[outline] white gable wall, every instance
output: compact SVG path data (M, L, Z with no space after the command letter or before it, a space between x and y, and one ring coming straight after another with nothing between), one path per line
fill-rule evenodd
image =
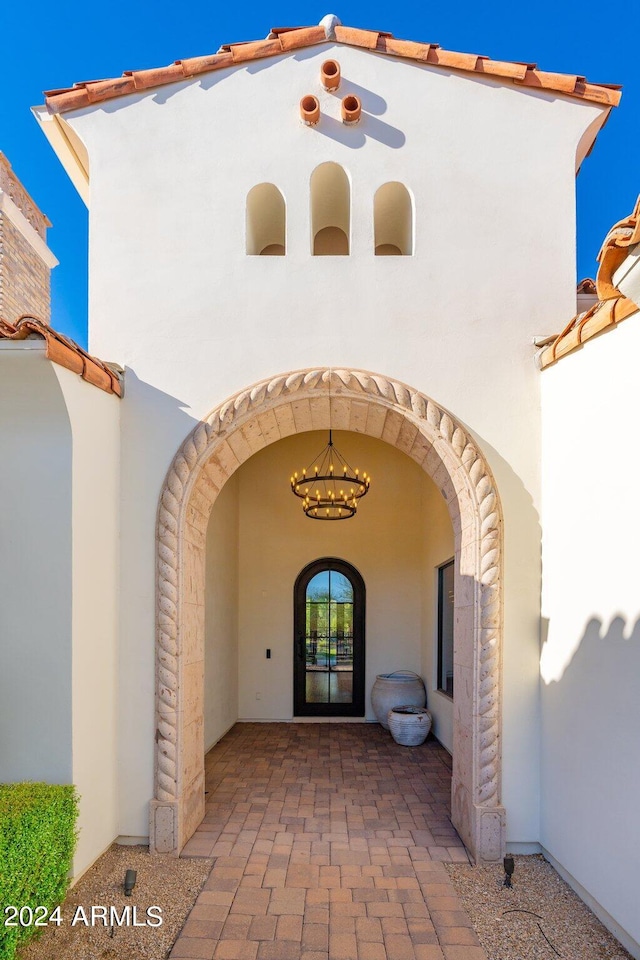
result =
M473 430L494 471L505 514L505 600L503 790L510 840L525 842L538 839L538 812L539 420L538 375L533 366L531 338L558 327L573 311L575 299L574 153L583 131L604 113L597 106L444 71L331 43L277 58L255 62L66 116L88 147L91 170L90 259L90 346L96 354L127 364L127 398L122 410L121 673L121 805L124 833L143 833L153 783L154 547L157 500L170 459L195 422L227 396L258 379L305 366L340 366L369 369L406 381L446 406ZM310 257L309 180L314 167L328 159L343 165L351 181L351 257ZM391 179L405 183L415 201L415 257L373 257L373 198L378 186ZM287 256L262 258L245 255L245 196L254 185L267 181L281 189L287 206ZM319 90L319 66L329 55L339 60L344 78L336 97ZM298 119L298 100L306 93L319 95L324 115L317 129L306 128ZM363 120L353 128L339 122L340 98L350 91L362 97Z

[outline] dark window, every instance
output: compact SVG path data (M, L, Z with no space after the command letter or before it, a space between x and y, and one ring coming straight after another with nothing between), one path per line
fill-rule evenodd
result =
M454 561L452 560L438 568L438 664L437 668L438 690L453 698L454 692L453 662L454 640Z

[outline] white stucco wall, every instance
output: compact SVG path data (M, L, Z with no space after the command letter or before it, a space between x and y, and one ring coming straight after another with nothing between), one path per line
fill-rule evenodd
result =
M81 797L78 844L74 860L74 875L81 874L119 834L117 741L119 721L117 691L118 639L119 489L120 444L119 427L120 399L98 389L63 367L51 365L60 384L71 428L72 454L72 625L73 647L72 684L73 733L73 780Z
M238 607L239 517L238 474L234 474L225 484L212 510L207 531L206 553L204 737L205 751L215 744L238 719Z
M91 172L90 253L90 349L129 367L122 425L121 655L121 761L123 830L133 834L146 831L147 803L153 792L154 542L157 501L166 470L180 442L207 410L248 384L282 371L308 366L348 366L381 372L417 387L448 408L474 431L495 474L505 516L505 603L503 781L509 840L527 842L538 837L539 424L538 375L531 362L531 337L560 327L573 312L575 297L575 154L582 132L604 114L600 107L328 43L289 55L233 68L66 116L88 149ZM342 163L351 181L351 257L310 257L309 182L314 167L327 159ZM411 190L415 204L415 256L373 257L373 196L387 180L399 180ZM287 205L287 257L245 256L245 196L255 184L268 181L280 187ZM329 55L339 59L344 80L336 97L319 91L318 66ZM347 128L338 121L339 99L350 90L362 98L364 116L359 126ZM309 91L320 96L324 117L316 129L298 122L298 100Z
M116 679L118 606L119 401L45 358L42 339L0 344L0 498L4 506L0 516L0 581L4 585L0 610L0 647L5 667L0 672L0 781L29 779L75 784L80 795L79 837L73 869L77 876L118 836L117 757L116 751L118 721Z
M41 340L0 344L0 575L2 594L0 605L0 782L32 780L60 783L72 783L72 606L72 432L61 389Z
M636 436L640 413L640 389L637 376L637 359L640 352L640 315L635 315L542 372L543 456L543 640L541 656L542 725L542 775L541 842L565 871L609 914L609 926L635 940L634 956L640 957L637 866L640 861L640 830L638 826L638 797L640 793L640 701L638 681L640 674L640 557L636 542L640 519L637 479L640 465Z

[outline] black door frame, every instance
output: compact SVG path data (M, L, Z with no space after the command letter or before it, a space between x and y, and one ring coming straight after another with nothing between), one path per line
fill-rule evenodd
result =
M294 716L352 716L363 717L365 713L365 621L366 593L364 580L359 572L352 564L337 558L325 557L308 564L298 575L294 588L294 637L293 650L294 672ZM316 574L327 570L333 570L346 576L353 586L354 598L353 621L353 696L351 704L327 703L307 704L305 696L306 682L306 657L303 652L306 629L306 592L309 582Z

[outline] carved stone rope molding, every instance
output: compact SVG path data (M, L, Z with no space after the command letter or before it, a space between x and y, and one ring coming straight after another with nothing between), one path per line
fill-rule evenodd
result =
M177 732L179 669L180 550L186 508L202 468L225 438L263 412L293 402L328 395L330 379L332 398L363 399L396 411L412 423L432 447L435 443L453 483L455 473L463 481L471 503L480 556L475 557L476 604L480 615L476 618L475 641L478 647L475 704L477 780L472 801L487 808L500 804L500 675L501 623L501 518L499 501L490 468L460 424L451 415L421 393L397 381L361 371L316 369L295 372L264 381L240 392L216 408L190 434L173 460L161 495L158 517L158 556L157 735L156 797L159 802L177 800L179 771Z

